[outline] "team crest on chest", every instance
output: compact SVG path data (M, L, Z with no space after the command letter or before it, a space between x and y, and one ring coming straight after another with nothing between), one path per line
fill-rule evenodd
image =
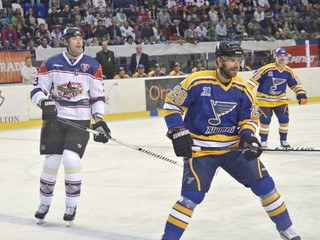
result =
M74 97L75 97L83 92L83 85L82 87L81 83L69 82L66 84L65 84L58 86L57 90L58 90L60 97L70 99Z
M84 63L80 64L80 67L83 72L87 72L90 67L90 64L87 64Z

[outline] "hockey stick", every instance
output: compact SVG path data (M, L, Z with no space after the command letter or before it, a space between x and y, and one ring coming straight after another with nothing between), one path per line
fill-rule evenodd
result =
M283 152L292 152L290 151L299 152L320 152L320 148L310 147L284 147L266 148L260 147L259 150L264 151ZM225 147L193 147L192 150L195 151L207 150L223 151L244 151L250 149L248 148L243 148Z
M119 144L130 148L144 153L148 155L152 156L165 161L176 165L181 167L184 166L180 163L176 161L160 155L156 153L152 152L148 150L137 146L122 142L122 141L115 139L110 136L109 140L110 140ZM97 131L78 124L65 119L57 118L57 120L72 127L85 131L86 131L95 135L97 135L101 134L101 133Z

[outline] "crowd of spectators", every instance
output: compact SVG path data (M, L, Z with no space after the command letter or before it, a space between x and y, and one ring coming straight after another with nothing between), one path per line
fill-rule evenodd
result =
M240 41L248 40L269 41L280 39L318 38L320 34L320 5L317 0L169 0L72 0L0 0L0 50L13 50L58 47L63 46L62 31L69 26L76 26L81 29L86 46L101 46L102 42L106 40L112 45L160 44L169 43L183 43L187 42L196 44L205 41L235 40ZM14 3L20 4L21 8L17 7Z

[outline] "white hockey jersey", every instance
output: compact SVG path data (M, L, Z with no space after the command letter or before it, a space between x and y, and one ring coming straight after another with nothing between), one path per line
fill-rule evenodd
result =
M51 57L44 61L40 67L37 75L33 84L33 89L31 92L31 102L38 105L43 98L52 98L56 103L58 113L58 117L75 120L90 120L93 114L97 114L103 117L104 113L104 105L105 99L101 65L94 59L89 56L82 54L79 57L75 62L71 63L65 52Z

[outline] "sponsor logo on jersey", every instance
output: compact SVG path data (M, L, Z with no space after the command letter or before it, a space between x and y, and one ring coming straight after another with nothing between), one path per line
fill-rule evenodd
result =
M83 92L83 88L81 84L82 83L77 83L69 82L69 83L58 86L57 91L58 89L59 96L62 96L60 97L70 99L74 97L75 97Z
M202 90L201 96L206 96L210 97L211 95L211 88L209 87L203 87L203 92Z
M191 184L195 179L194 177L188 177L187 184Z
M89 70L88 69L91 67L89 66L91 65L83 63L79 65L81 66L80 67L84 73L85 72Z

